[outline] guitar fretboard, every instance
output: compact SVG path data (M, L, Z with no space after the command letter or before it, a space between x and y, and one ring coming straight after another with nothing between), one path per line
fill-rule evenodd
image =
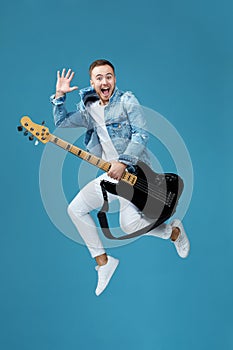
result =
M50 135L49 141L53 143L67 151L95 166L96 166L106 172L108 172L111 166L111 163L106 161L87 152L78 147L71 144L51 134ZM134 175L126 171L125 171L122 176L121 180L126 182L133 186L136 182L138 177Z

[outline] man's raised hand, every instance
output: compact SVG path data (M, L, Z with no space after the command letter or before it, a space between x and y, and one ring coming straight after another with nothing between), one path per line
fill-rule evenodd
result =
M57 76L56 91L55 98L61 97L67 93L71 92L78 89L78 87L76 86L71 87L70 84L73 78L75 73L70 69L69 69L66 74L66 69L63 69L61 75L59 70L58 72L57 70Z

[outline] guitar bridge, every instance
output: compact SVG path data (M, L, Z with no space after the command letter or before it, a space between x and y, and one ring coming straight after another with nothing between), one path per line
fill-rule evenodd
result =
M169 192L166 199L166 205L169 207L171 207L173 200L175 196L175 193L171 192Z

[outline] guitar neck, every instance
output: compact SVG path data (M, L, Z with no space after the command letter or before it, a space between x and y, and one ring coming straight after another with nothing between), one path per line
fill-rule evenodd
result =
M80 148L69 143L63 140L52 134L50 134L50 138L49 141L69 152L76 156L93 165L97 167L106 172L110 171L111 163L93 155L90 153L85 151ZM134 175L126 171L125 171L122 176L121 180L122 180L132 185L136 184L137 176Z

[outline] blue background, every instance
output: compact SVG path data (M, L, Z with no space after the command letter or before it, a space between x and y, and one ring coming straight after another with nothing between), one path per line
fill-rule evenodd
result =
M229 350L233 348L232 261L233 244L232 235L232 187L230 183L232 176L232 108L233 48L232 44L233 26L233 5L231 1L146 0L142 2L120 0L116 2L102 1L36 1L23 0L5 2L1 7L1 121L1 184L0 285L0 348L5 350L96 349L194 350L219 349ZM90 62L103 57L112 60L117 69L118 87L134 91L142 104L159 112L175 126L183 138L190 153L194 168L195 182L192 201L184 221L192 246L191 254L187 260L180 259L169 242L153 238L140 239L132 244L112 249L111 253L120 258L120 266L105 293L97 298L94 293L96 285L96 271L86 248L68 239L53 226L42 205L39 188L39 167L43 146L35 148L15 130L21 116L27 114L40 123L44 118L52 131L53 125L49 95L54 91L57 68L70 67L76 71L75 81L80 88L89 84L87 70ZM70 108L74 108L79 96L74 93L69 98Z

